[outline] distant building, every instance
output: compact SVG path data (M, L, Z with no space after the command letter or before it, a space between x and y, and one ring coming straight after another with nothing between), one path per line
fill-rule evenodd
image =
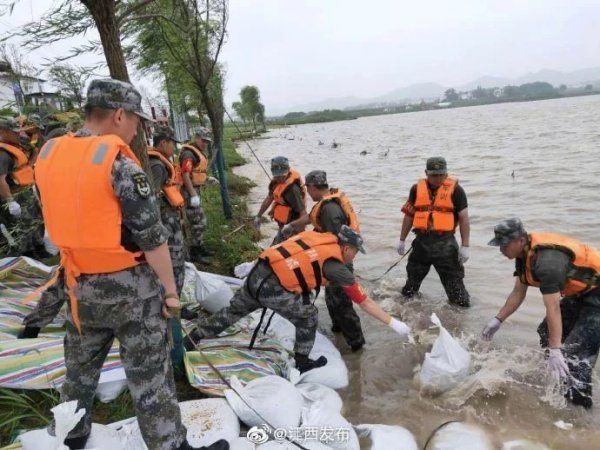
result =
M0 62L0 108L4 108L9 107L16 111L21 112L24 106L28 104L37 106L48 105L51 109L63 110L63 103L59 92L51 87L44 79L30 76L21 76L18 81L11 73L11 69L9 64L5 62Z

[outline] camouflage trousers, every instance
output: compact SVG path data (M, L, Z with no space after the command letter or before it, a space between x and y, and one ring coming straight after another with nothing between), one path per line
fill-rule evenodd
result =
M182 192L185 202L184 209L186 220L186 224L188 227L187 232L188 240L190 247L203 247L203 235L207 225L207 220L201 204L196 208L191 207L189 202L191 197L185 188L183 188ZM200 188L195 188L197 196L200 198Z
M296 353L308 356L314 344L318 322L318 309L309 302L304 302L301 296L287 291L281 286L275 276L271 276L261 283L254 296L251 292L247 281L236 293L232 299L229 307L224 308L209 318L198 320L198 333L200 337L213 337L245 316L260 308L269 308L291 322L296 327L296 335L294 349Z
M364 345L365 341L361 326L360 318L354 309L353 303L340 286L332 285L325 288L325 301L332 323L332 328L340 330L349 346L353 347L357 347ZM350 264L346 266L353 272L353 266Z
M21 205L21 213L20 217L16 218L10 215L6 204L0 205L0 223L4 224L13 242L10 242L3 233L0 233L0 258L8 256L18 256L23 255L38 258L37 252L41 251L44 255L43 248L44 224L41 210L34 194L32 186L15 193L13 198Z
M159 283L152 269L145 263L130 269L110 274L92 275L82 275L76 290L82 333L78 333L74 325L69 310L66 335L64 340L66 371L66 380L61 389L61 401L78 400L78 408L86 408L86 414L69 435L70 439L90 433L93 400L103 363L115 338L119 340L121 360L125 370L129 389L135 405L136 414L142 435L149 450L174 450L186 440L186 429L182 424L168 352L166 333L167 322L161 315L162 297ZM53 423L50 430L53 435Z
M600 347L600 287L590 292L578 297L566 297L561 300L560 305L562 321L562 335L563 351L571 373L575 381L570 390L576 390L582 397L592 397L592 372L597 360ZM549 332L546 319L543 319L537 330L540 337L540 343L543 348L548 347Z
M171 207L163 198L161 201L161 221L170 234L167 242L172 262L177 292L180 296L184 284L185 274L185 252L183 232L182 229L180 211ZM173 347L171 350L171 358L174 370L178 373L183 373L183 358L184 354L183 339L183 335L180 320L173 318L168 320L173 341Z
M439 235L433 234L421 235L417 234L412 245L412 251L409 256L406 268L407 274L407 281L402 290L402 295L410 297L418 292L422 282L433 265L439 276L450 302L460 306L466 307L470 306L470 296L464 284L464 267L458 260L459 247L454 234Z

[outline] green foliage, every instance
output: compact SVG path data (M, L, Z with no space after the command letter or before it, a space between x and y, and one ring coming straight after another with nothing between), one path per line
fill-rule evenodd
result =
M1 108L0 109L0 116L11 116L13 117L17 115L16 111L14 110L10 107L3 107Z
M451 102L458 101L460 97L459 96L455 89L451 88L445 91L445 96L444 100L448 102Z
M326 110L314 112L311 112L293 119L286 118L287 116L282 119L277 119L269 122L276 124L294 124L317 123L335 121L356 119L357 117L348 112L333 109L335 110ZM292 113L296 115L300 113Z
M232 107L236 113L242 120L244 123L248 122L252 123L253 131L256 131L256 123L262 124L263 132L265 129L265 107L260 101L260 94L259 89L255 86L244 86L240 91L240 97L241 101L232 103Z
M287 120L296 120L305 117L307 114L304 112L291 112L289 113L285 114L283 118Z
M57 64L50 67L49 71L50 79L60 90L62 95L68 99L74 101L81 109L83 101L83 90L87 80L91 77L92 73L89 68L69 65L70 64Z

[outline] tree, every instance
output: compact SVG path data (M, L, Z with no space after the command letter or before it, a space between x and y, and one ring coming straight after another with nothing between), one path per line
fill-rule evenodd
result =
M227 187L222 148L224 109L222 85L224 70L218 61L225 40L228 17L228 7L227 0L158 0L149 4L141 15L131 28L136 36L135 54L140 68L147 71L153 70L165 76L167 86L176 81L179 85L180 79L173 77L177 74L183 77L183 81L192 85L202 101L202 107L210 121L214 138L213 146L220 177L221 193L225 215L228 219L232 216Z
M83 92L86 83L92 74L89 68L74 66L64 63L66 64L57 64L50 67L49 71L50 79L60 90L62 95L71 99L77 104L79 108L82 108L84 96Z
M454 102L459 100L459 96L456 92L454 88L450 88L445 91L445 96L444 101L449 102Z
M565 92L567 90L567 86L565 84L561 84L559 87L559 91L561 92Z
M519 96L520 94L519 87L510 85L508 85L504 87L502 91L503 97L508 98L515 98Z
M157 0L81 0L77 1L67 0L61 0L42 15L39 21L29 23L23 26L20 32L14 33L8 37L24 37L23 45L28 48L35 49L75 36L85 36L89 29L95 26L100 37L101 45L111 77L123 81L130 82L125 56L121 41L122 37L120 29L126 21L135 19L142 9ZM143 127L141 123L136 138L132 144L132 149L147 171L148 163ZM72 48L67 56L57 59L63 61L86 52L96 52L99 47L97 42L86 38L83 44ZM3 5L12 11L12 7L18 0Z
M236 114L242 121L244 127L246 127L246 111L244 110L244 106L241 102L237 101L232 103L232 107Z
M33 65L28 62L17 46L10 44L4 43L0 45L0 62L2 62L2 71L7 74L12 84L13 90L15 91L16 105L21 112L26 104L24 93L24 82L29 78L35 78L40 72L35 69Z
M265 110L264 106L260 101L260 94L259 89L255 86L245 86L240 90L241 106L240 110L244 115L246 120L252 122L253 129L256 133L256 122L262 123L263 130L265 127L264 118L265 120Z
M587 84L585 87L585 91L587 91L588 92L593 91L593 85L591 84Z

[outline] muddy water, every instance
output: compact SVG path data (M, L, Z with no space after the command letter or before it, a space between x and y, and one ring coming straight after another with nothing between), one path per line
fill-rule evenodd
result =
M451 173L457 175L467 194L471 219L471 258L466 265L466 284L472 296L472 307L466 311L449 306L438 278L433 270L422 285L422 298L402 303L398 294L405 277L404 262L382 282L367 287L386 309L401 314L417 331L418 345L399 344L393 333L361 314L368 344L360 354L350 353L340 336L334 337L351 371L351 385L343 391L345 415L352 423L400 424L410 429L422 445L436 425L451 419L469 419L491 430L498 442L526 437L556 449L600 449L600 396L595 394L595 408L590 412L562 406L559 397L545 389L544 364L535 329L545 314L540 294L531 288L523 307L502 327L491 344L479 343L478 334L486 322L495 315L513 285L513 265L486 242L491 238L494 224L505 217L520 216L528 229L563 232L600 248L598 209L600 202L600 165L598 161L600 110L600 96L373 117L343 122L304 125L275 130L251 143L266 168L272 156L285 155L302 174L314 169L326 169L330 184L347 192L359 214L369 255L360 255L356 262L357 273L373 278L398 259L395 249L402 216L400 210L411 186L422 174L427 156L445 155ZM460 337L473 356L472 374L461 386L439 397L421 396L412 378L435 335L427 318L435 311L452 334ZM256 212L269 183L254 159L243 149L251 162L240 170L258 184L250 196L251 209ZM320 329L329 334L329 316L321 308ZM563 431L552 424L559 420L574 424L571 431ZM275 227L263 226L266 246L275 233ZM334 140L342 145L336 149L330 147ZM596 379L596 394L600 391L600 382Z

